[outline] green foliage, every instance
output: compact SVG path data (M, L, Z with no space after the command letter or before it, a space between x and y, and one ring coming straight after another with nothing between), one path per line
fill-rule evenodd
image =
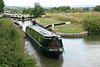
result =
M67 13L70 9L71 10L69 6L61 6L60 8L59 6L59 11L62 11Z
M59 7L55 7L47 9L46 10L47 13L75 13L80 12L80 13L89 11L93 11L93 7L80 7L74 8L70 8L70 6L61 6Z
M37 17L42 15L45 14L45 9L38 3L33 4L35 5L33 13L34 17Z
M85 31L86 29L89 33L90 34L100 34L100 15L87 15L87 17L83 20L84 24L84 25Z
M94 6L94 11L100 12L100 5L99 5L95 7Z
M89 11L89 7L86 7L82 9L85 11Z
M5 19L8 21L8 22L3 21L5 20L4 18L0 18L0 67L35 67L36 63L33 58L29 58L31 57L26 53L25 55L25 51L23 37L24 37L22 33L20 32L19 34L19 31L14 27L12 22L7 20L11 20L10 19Z
M29 9L24 8L22 11L22 14L26 14L33 15L33 10L35 9L31 8L27 8Z
M29 11L29 15L34 15L34 12L33 14L34 10L32 7Z
M75 13L80 12L80 13L85 11L81 9L76 8L74 9L70 12Z
M33 4L36 6L33 8L27 8L29 9L24 8L22 11L22 14L25 14L34 15L34 17L38 17L45 14L45 8L44 8L38 3Z
M20 7L10 6L5 6L4 9L6 11L11 11L9 12L14 14L15 13L19 13L20 14L24 8Z
M58 11L52 8L53 9L46 9L46 12L49 13L57 13Z
M46 9L46 12L49 13L55 13L62 12L66 12L67 13L71 10L69 6L62 6L58 7L54 7L50 9Z
M0 0L0 13L1 13L4 11L3 7L5 6L4 3L4 1L2 0Z
M27 14L27 9L25 7L22 11L22 14Z

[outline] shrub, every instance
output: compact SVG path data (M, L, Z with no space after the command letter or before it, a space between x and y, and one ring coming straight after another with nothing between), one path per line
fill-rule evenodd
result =
M100 5L99 5L95 7L94 6L94 11L100 12Z
M1 22L0 27L0 67L36 67L36 63L34 59L33 58L29 58L31 57L26 53L25 55L25 47L24 49L25 46L24 45L23 36L21 32L19 34L19 31L15 28L11 22L9 23L6 23L2 22L2 24L0 19L0 24ZM7 18L6 20L8 20ZM10 24L11 23L11 26Z
M98 15L87 15L87 17L83 20L84 24L85 31L86 29L89 33L90 34L100 34L100 16Z

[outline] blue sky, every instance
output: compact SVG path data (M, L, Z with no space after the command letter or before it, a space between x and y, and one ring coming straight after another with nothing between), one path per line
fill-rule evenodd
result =
M35 1L36 2L39 2L42 6L47 7L51 6L49 7L53 6L51 7L55 6L57 7L58 6L80 6L78 5L82 6L86 5L87 6L93 6L100 5L100 0L4 0L5 5L8 6L30 6L30 7L34 6Z

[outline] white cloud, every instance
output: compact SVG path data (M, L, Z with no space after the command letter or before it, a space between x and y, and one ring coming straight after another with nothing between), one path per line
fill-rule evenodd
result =
M5 4L8 6L20 6L21 5L25 6L29 5L27 6L31 5L30 6L34 5L35 2L40 2L41 5L46 6L66 6L79 5L100 5L100 0L4 0Z

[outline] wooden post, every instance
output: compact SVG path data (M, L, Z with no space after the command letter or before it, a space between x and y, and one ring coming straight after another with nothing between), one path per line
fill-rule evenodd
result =
M54 24L52 24L52 31L54 28Z

